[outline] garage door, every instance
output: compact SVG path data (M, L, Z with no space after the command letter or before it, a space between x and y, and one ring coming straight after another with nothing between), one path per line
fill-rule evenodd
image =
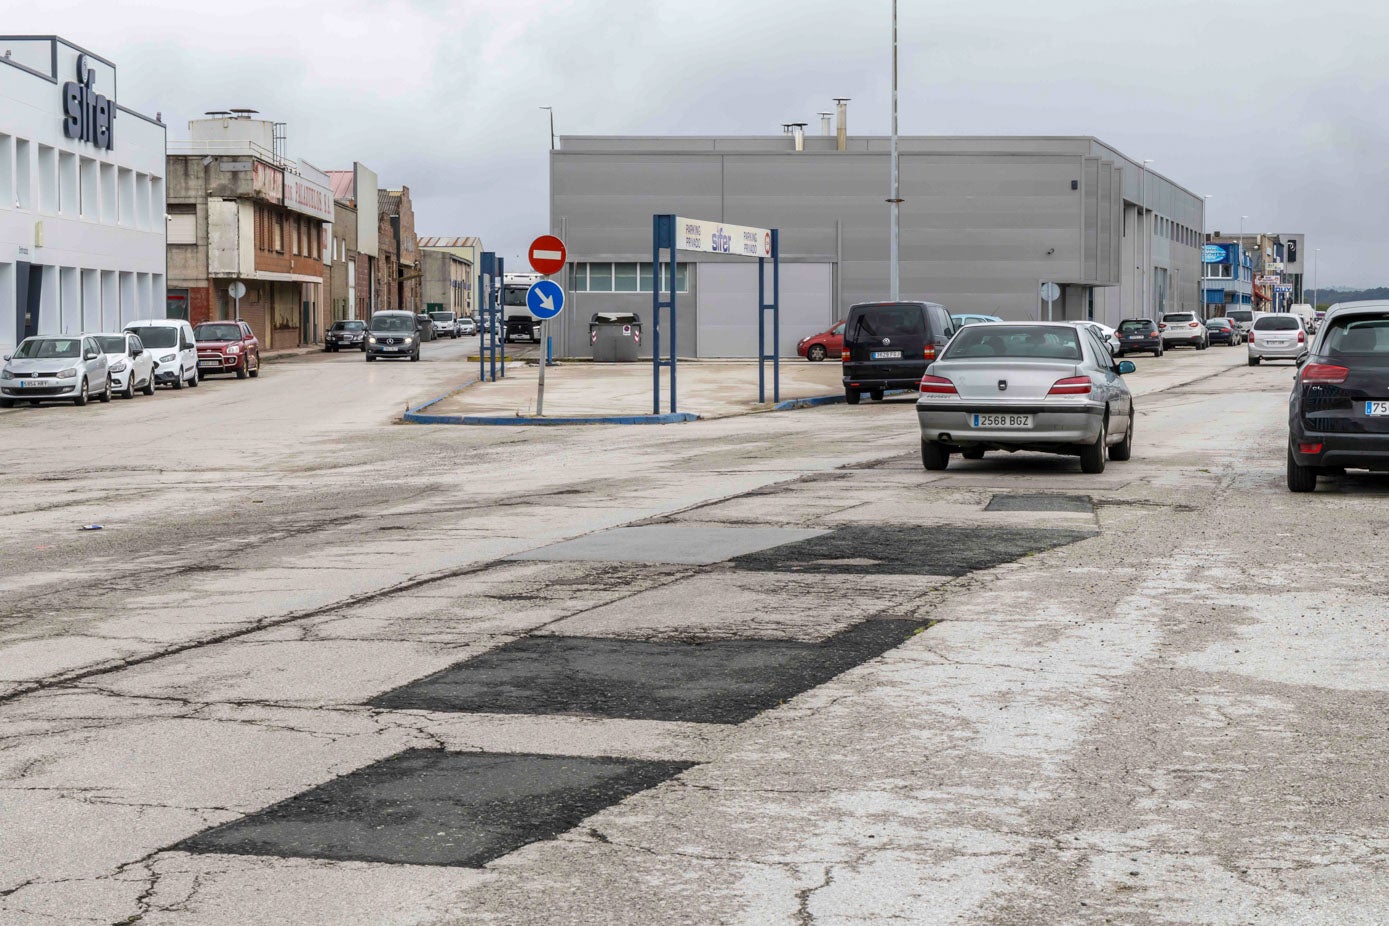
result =
M709 358L755 358L757 354L757 264L751 263L702 263L697 265L697 356ZM826 330L832 324L832 265L827 263L786 263L780 268L780 352L783 357L794 357L797 342L803 337ZM770 272L768 268L768 287L770 291Z

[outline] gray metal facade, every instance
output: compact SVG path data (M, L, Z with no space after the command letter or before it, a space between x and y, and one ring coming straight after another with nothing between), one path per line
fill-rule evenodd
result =
M1113 324L1123 317L1199 307L1201 198L1090 137L901 138L902 294L939 302L956 311L985 312L1018 319L1045 315L1038 284L1052 280L1063 288L1053 317L1088 317ZM829 324L856 302L884 298L887 286L889 139L858 137L841 152L832 137L806 138L804 151L795 151L791 137L565 137L551 157L551 229L565 238L571 262L651 261L652 214L666 213L779 229L783 266L812 263L827 269ZM688 293L679 294L681 355L724 357L735 350L726 272L701 274L699 266L731 258L682 252L681 259L695 265ZM587 318L595 311L633 311L649 325L651 294L578 292L553 330L560 355L587 356ZM700 325L701 278L718 281L720 320ZM755 276L748 272L747 329L753 337L742 356L755 353ZM795 328L817 313L797 305ZM794 354L794 341L783 337L782 350ZM796 280L813 279L820 272L807 269ZM821 293L802 294L813 304Z

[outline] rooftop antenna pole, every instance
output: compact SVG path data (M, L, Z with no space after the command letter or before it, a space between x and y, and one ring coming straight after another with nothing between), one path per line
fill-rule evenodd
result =
M900 194L899 154L898 145L898 0L892 0L892 80L891 103L891 177L890 218L889 285L891 301L900 300L900 275L899 270L900 248L900 205L902 201Z

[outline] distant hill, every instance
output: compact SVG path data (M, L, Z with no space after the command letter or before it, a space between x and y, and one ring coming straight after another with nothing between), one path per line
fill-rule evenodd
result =
M1340 302L1345 302L1371 300L1389 300L1389 287L1378 287L1367 289L1356 289L1336 287L1327 287L1319 290L1317 296L1319 303L1328 305ZM1312 295L1308 289L1307 296Z

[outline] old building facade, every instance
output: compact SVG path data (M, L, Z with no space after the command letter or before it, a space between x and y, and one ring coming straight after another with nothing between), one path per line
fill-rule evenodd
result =
M183 297L191 322L240 316L250 324L266 351L319 342L330 317L325 293L325 273L331 263L330 229L335 217L332 190L327 175L303 161L296 162L284 157L284 125L254 118L251 110L211 113L210 118L190 121L188 142L171 143L168 164L169 240L168 253L170 298ZM228 290L236 281L245 284L246 294L237 303Z

